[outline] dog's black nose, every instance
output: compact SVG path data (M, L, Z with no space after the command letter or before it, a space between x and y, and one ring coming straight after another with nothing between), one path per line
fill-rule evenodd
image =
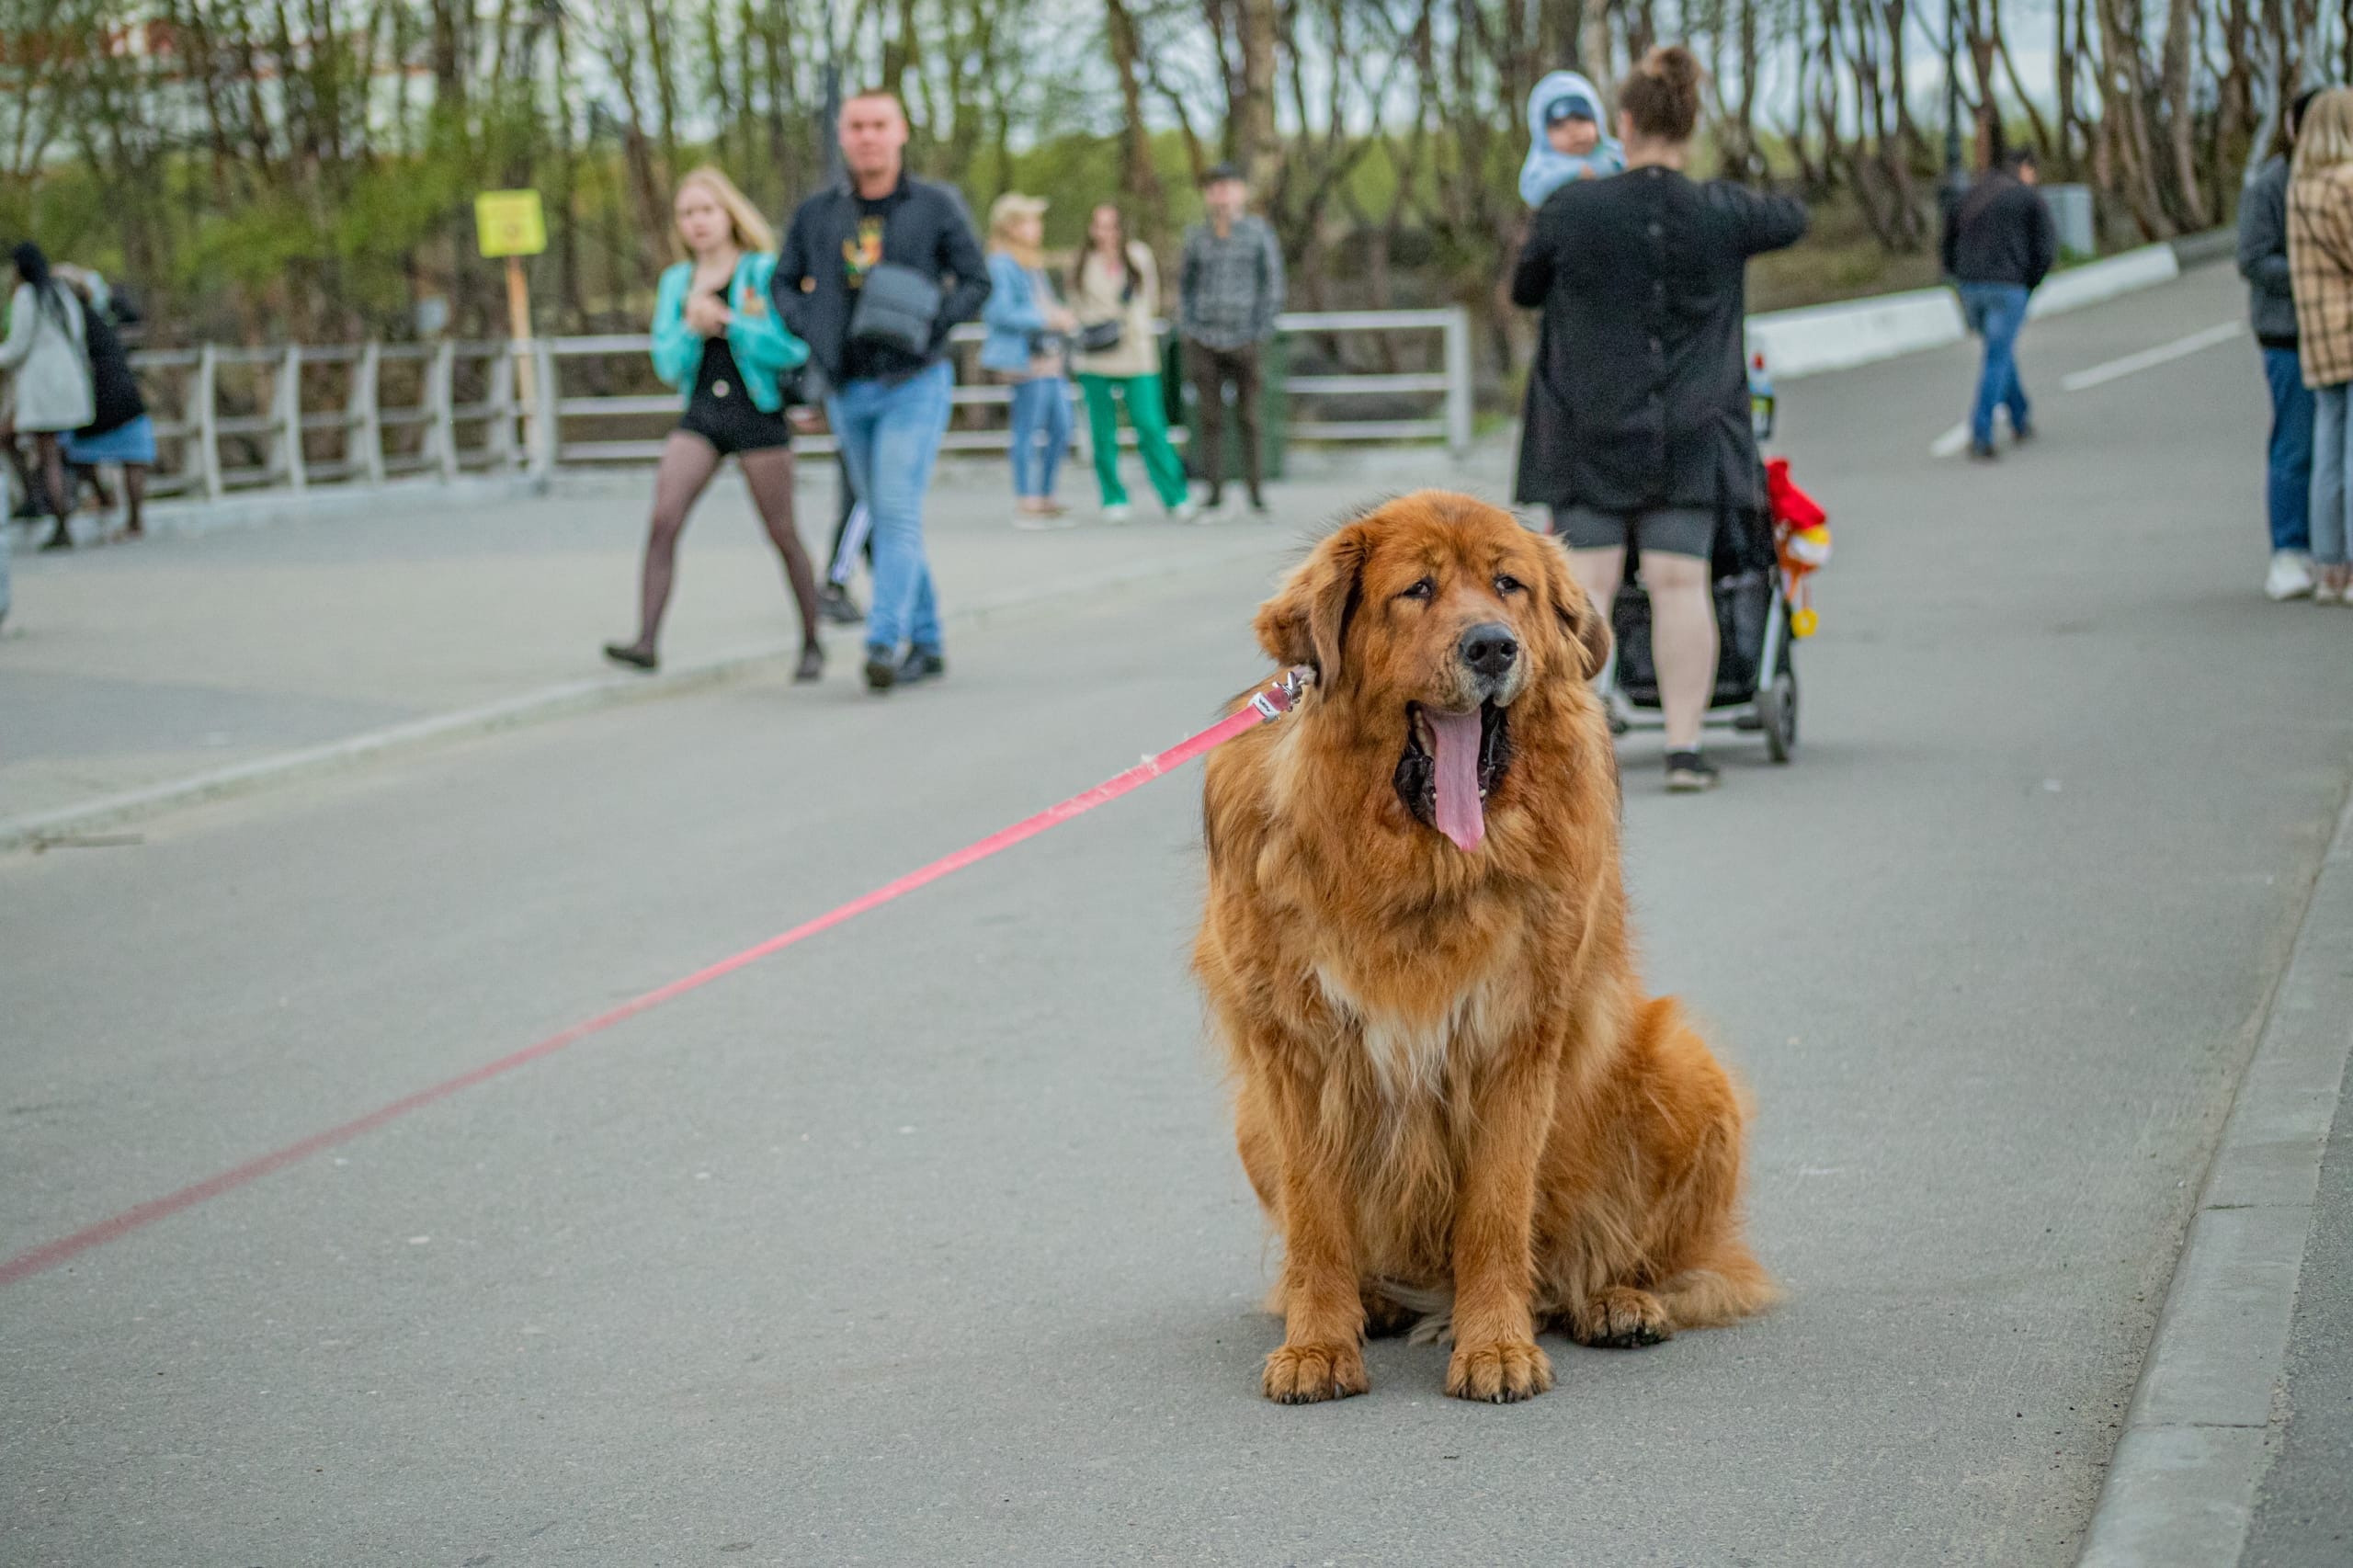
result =
M1511 628L1501 623L1488 622L1474 626L1462 634L1458 649L1465 663L1479 675L1490 677L1499 676L1509 669L1517 656L1518 645Z

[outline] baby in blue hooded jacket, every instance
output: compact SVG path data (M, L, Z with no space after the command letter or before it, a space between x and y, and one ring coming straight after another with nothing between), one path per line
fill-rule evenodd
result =
M1519 191L1529 207L1537 209L1558 187L1577 179L1604 177L1622 172L1625 166L1622 145L1602 131L1600 96L1587 78L1574 71L1551 72L1539 82L1529 98L1528 116L1531 131L1531 145L1519 176Z

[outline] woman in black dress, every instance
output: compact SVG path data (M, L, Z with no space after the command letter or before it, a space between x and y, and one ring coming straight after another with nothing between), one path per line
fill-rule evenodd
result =
M1653 608L1652 637L1665 724L1669 789L1706 790L1718 777L1699 750L1700 729L1713 685L1718 643L1709 567L1719 527L1764 505L1762 470L1752 430L1743 345L1745 261L1796 242L1807 225L1802 204L1722 181L1695 182L1684 174L1699 110L1700 68L1686 48L1654 48L1620 87L1619 119L1629 167L1620 176L1564 184L1539 210L1512 281L1514 302L1543 311L1528 390L1517 499L1548 506L1583 589L1604 609L1612 602L1631 545Z

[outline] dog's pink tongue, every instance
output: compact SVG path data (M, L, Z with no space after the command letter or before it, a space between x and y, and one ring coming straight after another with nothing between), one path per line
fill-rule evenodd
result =
M1425 710L1433 731L1435 752L1435 816L1437 827L1462 851L1474 850L1483 839L1483 816L1478 784L1479 756L1482 736L1481 716L1476 709L1459 715Z

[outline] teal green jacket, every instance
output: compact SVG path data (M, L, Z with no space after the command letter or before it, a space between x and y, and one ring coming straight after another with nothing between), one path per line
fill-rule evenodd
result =
M801 366L809 357L808 346L783 326L772 304L768 289L777 260L773 255L748 253L740 257L728 293L733 318L724 335L755 405L764 413L777 413L783 407L779 375ZM652 330L652 356L656 373L665 384L681 389L690 402L705 339L685 324L684 311L695 267L692 262L679 262L667 268L661 277Z

